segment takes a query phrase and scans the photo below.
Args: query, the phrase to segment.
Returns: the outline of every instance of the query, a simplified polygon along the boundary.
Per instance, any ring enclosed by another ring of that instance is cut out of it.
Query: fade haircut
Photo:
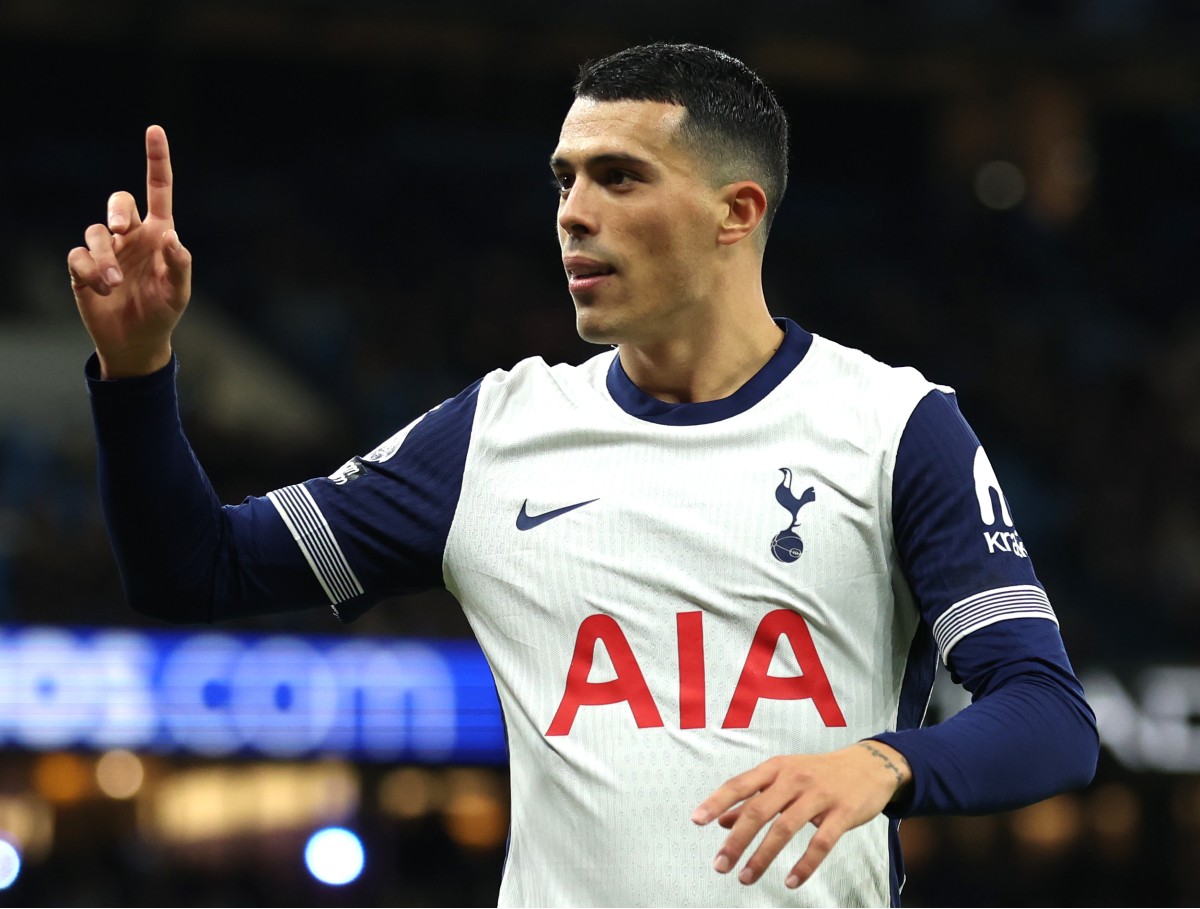
[[[788,172],[788,126],[786,115],[769,88],[746,64],[720,51],[692,44],[669,44],[661,42],[627,49],[597,61],[585,63],[574,86],[575,97],[601,101],[649,101],[676,104],[687,110],[677,136],[686,149],[711,168],[710,177],[716,186],[747,179],[758,182],[767,196],[767,209],[762,222],[763,243],[786,188]]]

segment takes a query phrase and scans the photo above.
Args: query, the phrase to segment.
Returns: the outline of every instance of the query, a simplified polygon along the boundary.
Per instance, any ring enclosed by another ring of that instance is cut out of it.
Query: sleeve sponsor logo
[[[993,467],[984,449],[981,445],[976,451],[973,468],[975,490],[982,524],[998,529],[983,531],[983,537],[990,555],[999,552],[1010,553],[1022,558],[1028,557],[1026,548],[1020,536],[1015,530],[1011,512]]]

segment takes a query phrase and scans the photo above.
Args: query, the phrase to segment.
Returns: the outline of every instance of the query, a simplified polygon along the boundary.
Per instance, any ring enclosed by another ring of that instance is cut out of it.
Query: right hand
[[[172,355],[171,336],[187,305],[191,291],[191,255],[180,243],[172,218],[172,175],[166,133],[160,126],[150,126],[146,134],[147,178],[147,217],[142,221],[134,197],[128,192],[115,192],[108,201],[108,224],[92,224],[85,232],[86,247],[72,248],[67,260],[77,307],[97,350],[102,378],[111,379],[146,375],[167,365]]]

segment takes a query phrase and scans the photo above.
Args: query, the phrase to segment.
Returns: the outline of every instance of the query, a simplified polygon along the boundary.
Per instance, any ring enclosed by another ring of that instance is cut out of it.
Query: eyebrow
[[[630,165],[648,167],[653,165],[647,160],[630,154],[620,153],[603,153],[586,158],[584,162],[585,166]],[[557,156],[551,156],[549,163],[552,170],[557,171],[574,168],[568,159]]]

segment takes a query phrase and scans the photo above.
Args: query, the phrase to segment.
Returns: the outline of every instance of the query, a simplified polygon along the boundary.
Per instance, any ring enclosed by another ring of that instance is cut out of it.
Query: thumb
[[[167,269],[168,280],[175,288],[181,292],[185,300],[190,294],[190,283],[192,260],[191,254],[182,244],[176,230],[172,229],[163,232],[163,256]]]

